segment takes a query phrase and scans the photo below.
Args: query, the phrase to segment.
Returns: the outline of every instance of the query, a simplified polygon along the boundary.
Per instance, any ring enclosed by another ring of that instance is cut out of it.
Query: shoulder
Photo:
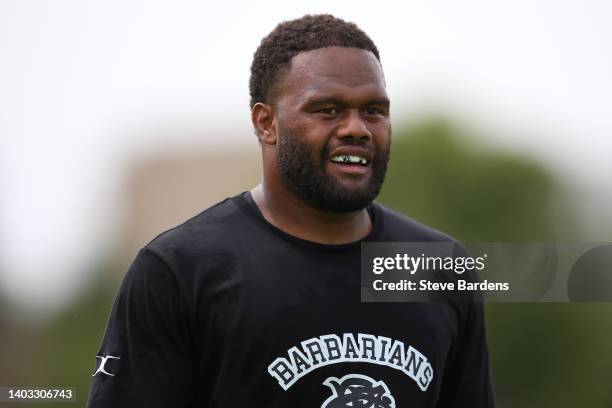
[[[379,203],[373,203],[378,215],[382,216],[384,228],[383,233],[383,239],[390,241],[423,242],[459,242],[454,238],[447,234],[425,225],[407,216],[385,206]]]
[[[240,232],[241,227],[244,223],[245,216],[241,210],[235,203],[235,197],[230,197],[206,209],[175,227],[161,233],[151,240],[144,248],[154,253],[168,263],[172,259],[193,256],[197,254],[210,254],[216,252],[223,252],[225,246],[230,246],[233,241],[231,238]]]
[[[374,203],[377,212],[383,219],[383,231],[380,238],[381,242],[447,242],[452,244],[452,256],[468,256],[468,251],[463,243],[449,234],[439,231],[385,206],[379,203]]]

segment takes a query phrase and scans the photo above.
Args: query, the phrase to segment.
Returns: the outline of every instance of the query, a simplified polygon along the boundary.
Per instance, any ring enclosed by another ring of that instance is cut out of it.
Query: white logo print
[[[120,359],[120,357],[110,356],[112,355],[108,355],[104,357],[102,356],[97,356],[95,357],[101,359],[100,365],[96,371],[92,376],[92,377],[99,373],[100,372],[107,375],[111,376],[115,375],[110,373],[105,370],[105,366],[106,362],[110,359]]]
[[[328,365],[361,362],[385,366],[398,370],[416,382],[421,391],[426,391],[434,378],[434,370],[427,357],[412,346],[401,341],[382,336],[359,333],[355,335],[351,333],[344,333],[340,335],[332,334],[310,338],[291,348],[283,355],[276,358],[268,367],[269,374],[277,380],[279,385],[286,391],[301,378],[317,369]]]
[[[329,377],[322,384],[331,388],[333,394],[322,404],[321,408],[335,408],[350,407],[373,408],[395,408],[395,401],[386,384],[382,381],[376,381],[367,376],[359,374],[349,374],[339,379],[335,377]]]

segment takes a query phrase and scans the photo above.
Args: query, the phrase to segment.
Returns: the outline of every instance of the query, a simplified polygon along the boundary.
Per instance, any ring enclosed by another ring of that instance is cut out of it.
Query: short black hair
[[[331,46],[350,47],[371,51],[380,63],[379,51],[371,38],[355,24],[335,17],[329,14],[320,14],[318,15],[306,15],[297,19],[282,22],[262,40],[254,55],[249,83],[250,91],[250,105],[251,109],[258,102],[269,103],[274,83],[278,80],[279,72],[288,65],[293,57],[302,52]]]

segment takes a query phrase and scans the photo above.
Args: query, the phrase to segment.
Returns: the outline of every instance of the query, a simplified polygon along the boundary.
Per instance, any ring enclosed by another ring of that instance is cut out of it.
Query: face
[[[390,138],[389,100],[386,91],[381,67],[373,54],[367,51],[354,48],[330,47],[297,54],[292,60],[289,69],[285,72],[278,86],[275,99],[277,127],[276,163],[279,178],[285,188],[312,207],[331,212],[347,212],[362,209],[375,199],[383,183],[389,158]]]

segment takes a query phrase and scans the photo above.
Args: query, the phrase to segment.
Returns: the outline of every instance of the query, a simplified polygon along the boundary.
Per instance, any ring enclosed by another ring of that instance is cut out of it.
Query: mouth
[[[371,172],[371,159],[365,154],[354,153],[356,154],[334,154],[329,160],[332,171],[341,177],[360,178],[364,177]]]
[[[370,163],[368,159],[359,155],[338,155],[331,157],[330,161],[334,163],[347,165],[360,166],[366,166]]]

